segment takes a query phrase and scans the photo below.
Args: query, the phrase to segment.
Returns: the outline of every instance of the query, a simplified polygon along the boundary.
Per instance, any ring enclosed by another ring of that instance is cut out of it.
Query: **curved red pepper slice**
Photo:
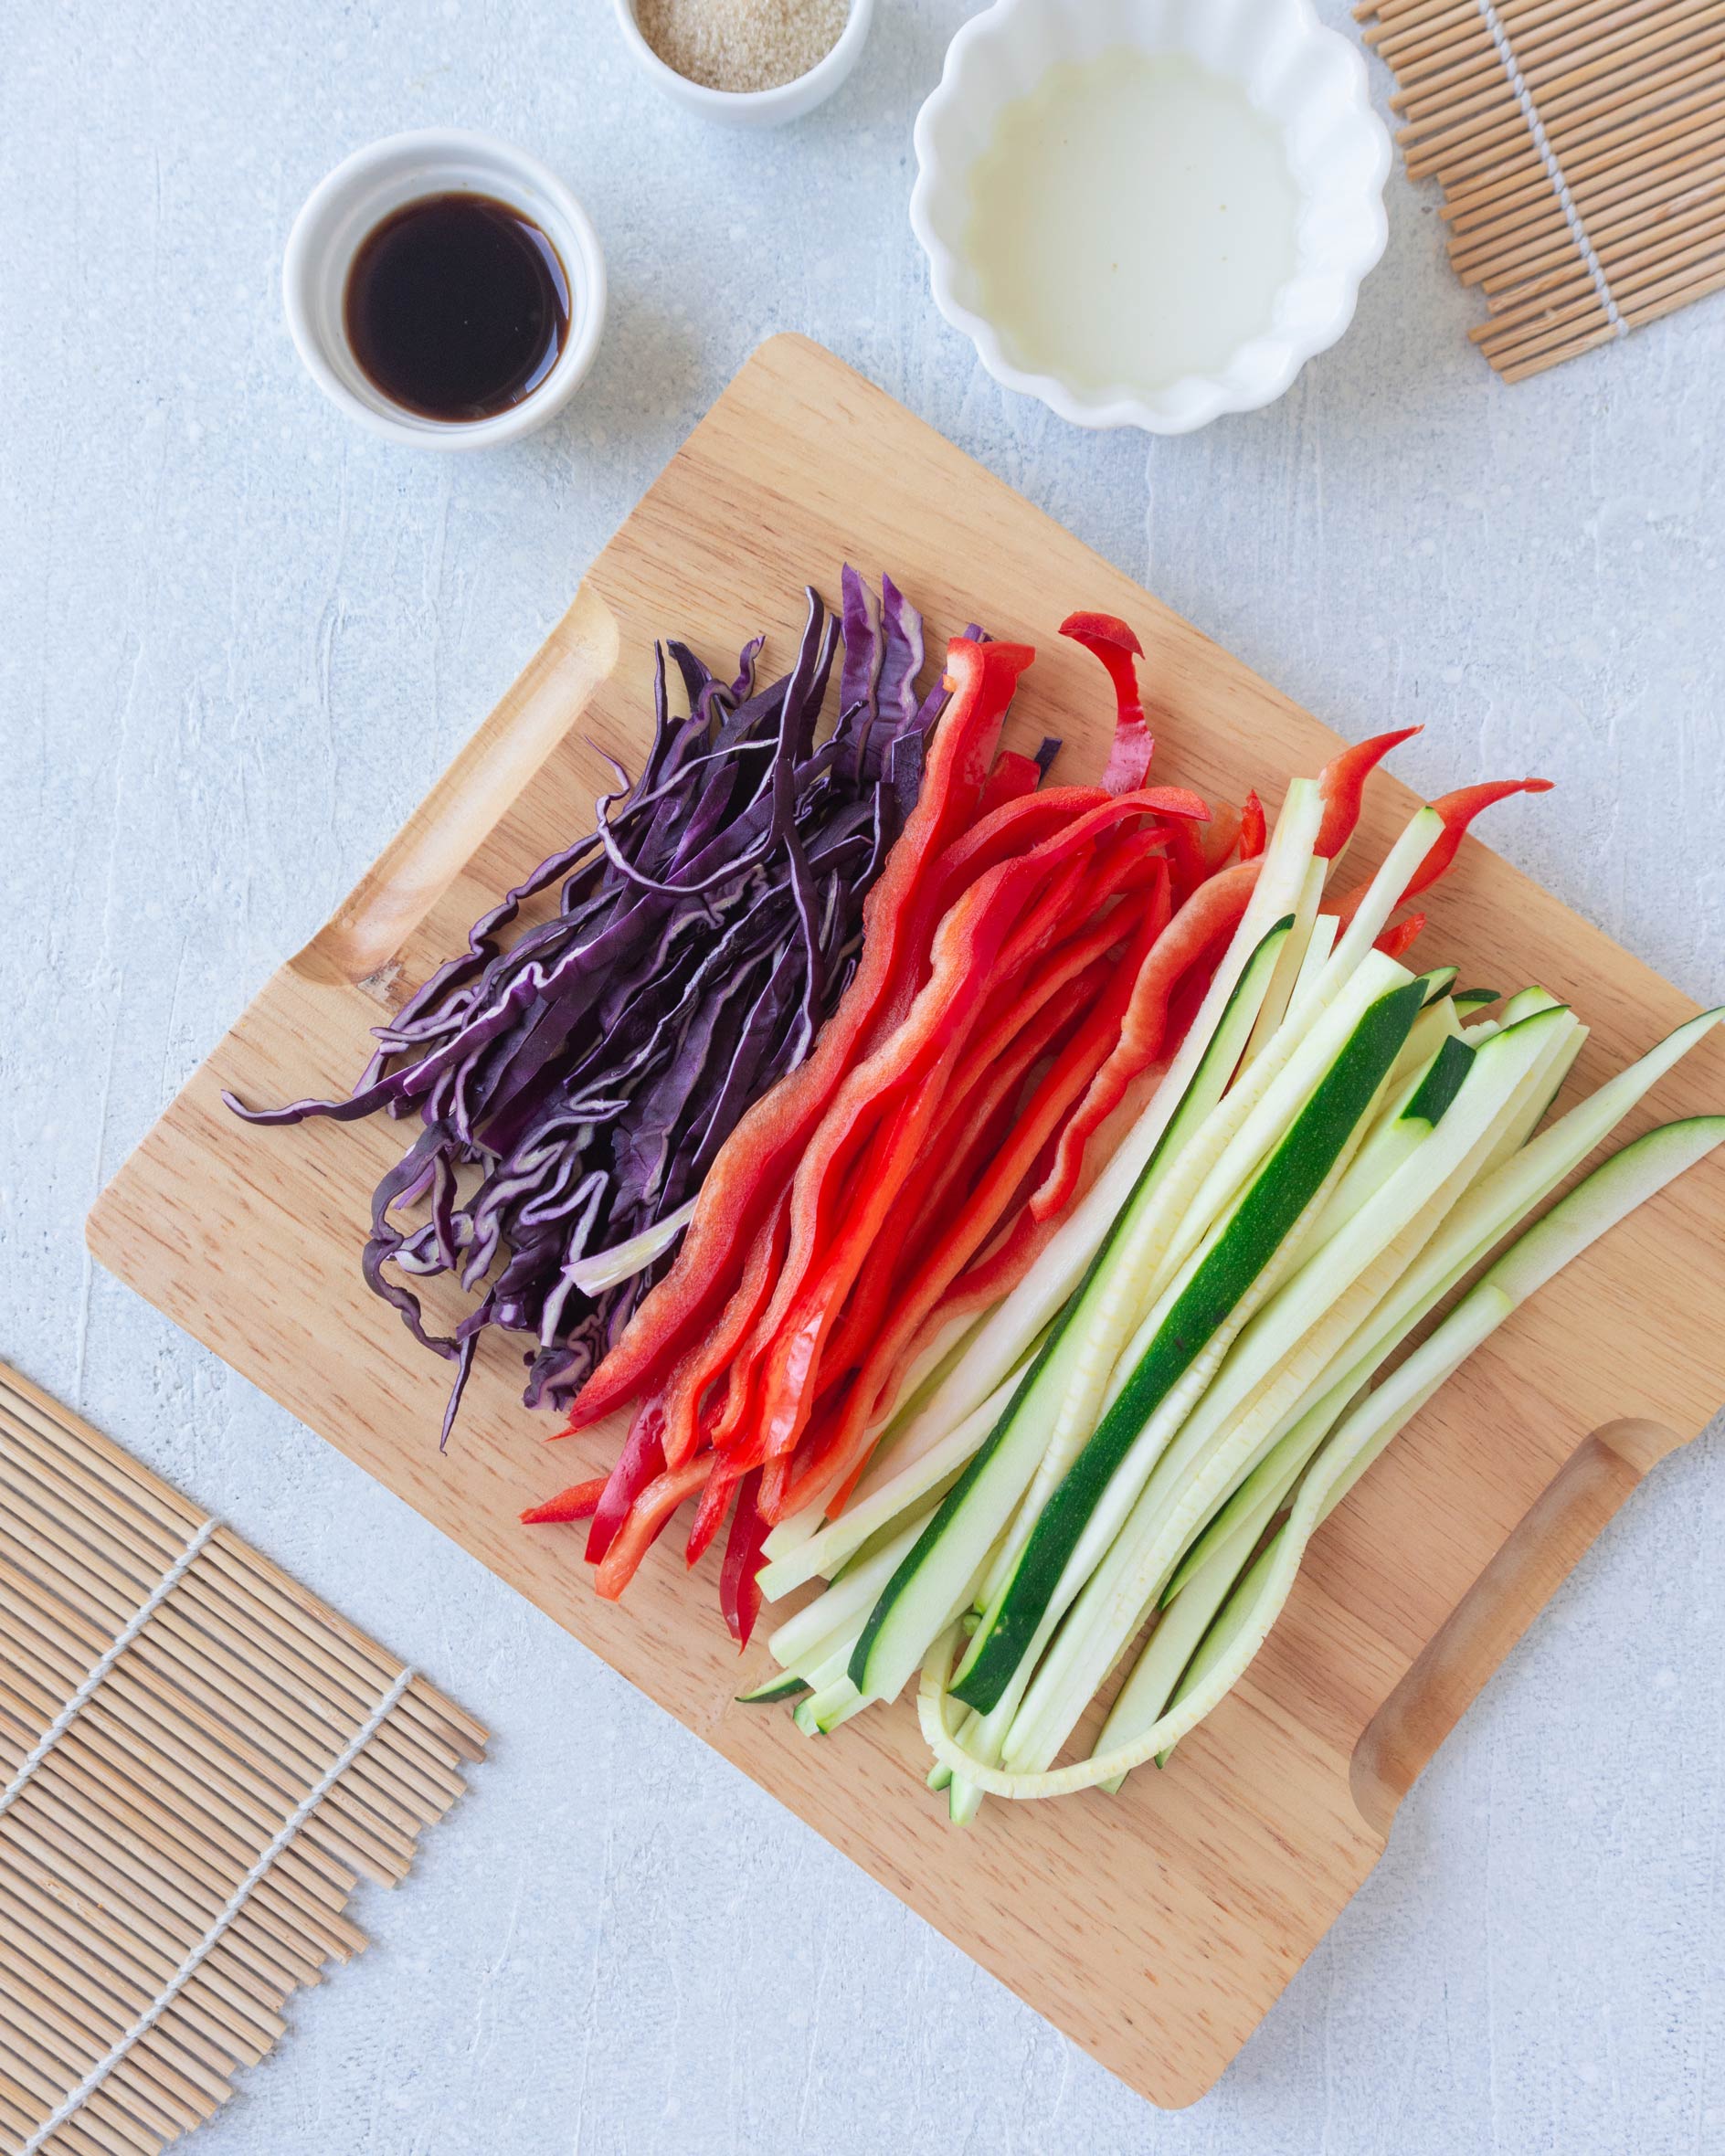
[[[1481,811],[1498,801],[1519,793],[1540,794],[1552,789],[1552,781],[1530,777],[1519,781],[1487,782],[1460,788],[1435,799],[1430,805],[1443,819],[1444,829],[1409,880],[1396,903],[1402,904],[1427,889],[1452,867],[1471,822]],[[1344,926],[1351,920],[1370,884],[1368,879],[1336,904],[1324,906],[1324,912],[1336,914]]]
[[[919,1195],[915,1208],[896,1208],[874,1241],[829,1344],[836,1376],[864,1356],[902,1275],[902,1252],[946,1211],[948,1190],[968,1189],[1005,1140],[1016,1115],[1016,1090],[1074,1011],[1067,992],[1074,982],[1127,935],[1130,925],[1118,907],[1109,914],[1092,905],[1085,924],[1023,978],[1012,978],[996,988],[910,1178],[911,1186]],[[1148,871],[1147,908],[1153,912],[1166,906],[1167,864],[1152,856],[1130,867],[1122,887],[1130,892],[1139,874]],[[1061,1006],[1057,1019],[1045,1014],[1052,999]],[[820,1390],[827,1390],[833,1378],[823,1374]]]
[[[1030,647],[957,639],[949,648],[947,677],[953,699],[935,729],[918,801],[865,903],[863,946],[856,975],[807,1060],[749,1109],[713,1161],[672,1266],[644,1300],[620,1339],[584,1386],[569,1415],[571,1430],[587,1427],[620,1402],[662,1380],[687,1343],[716,1313],[736,1281],[737,1251],[749,1242],[835,1092],[904,967],[903,935],[926,869],[973,817],[1018,678],[1034,657]]]
[[[907,1182],[907,1202],[895,1206],[872,1244],[822,1358],[823,1389],[846,1371],[865,1362],[883,1336],[889,1316],[902,1307],[907,1274],[921,1263],[1011,1141],[1021,1116],[1019,1095],[1028,1073],[1095,1001],[1106,978],[1093,949],[1085,967],[1039,999],[1036,1011],[1004,1048],[986,1038],[973,1042]],[[1121,931],[1104,923],[1102,936],[1116,942]]]
[[[1416,912],[1400,924],[1386,929],[1377,939],[1375,949],[1398,961],[1404,956],[1426,925],[1428,916],[1423,912]]]
[[[1062,622],[1059,633],[1074,640],[1097,659],[1108,673],[1116,699],[1116,728],[1102,784],[1109,793],[1122,793],[1140,787],[1153,757],[1154,742],[1148,726],[1138,688],[1136,660],[1143,655],[1140,640],[1127,624],[1117,618],[1100,613],[1074,612]]]
[[[547,1501],[523,1511],[519,1517],[524,1524],[546,1524],[576,1522],[592,1518],[610,1478],[608,1474],[601,1474],[571,1485]]]
[[[691,1528],[685,1550],[685,1562],[690,1569],[695,1566],[712,1542],[729,1512],[737,1486],[737,1479],[715,1455],[708,1454],[710,1472]]]
[[[890,1319],[873,1340],[841,1416],[836,1418],[818,1446],[797,1455],[791,1478],[763,1503],[774,1520],[788,1517],[859,1464],[859,1449],[869,1445],[876,1402],[903,1373],[904,1357],[927,1315],[978,1250],[989,1240],[1021,1185],[1075,1099],[1085,1091],[1109,1053],[1138,971],[1166,922],[1166,911],[1147,913],[1136,928],[1124,963],[1066,1043],[1014,1123],[1006,1144],[897,1294]]]
[[[788,1208],[782,1200],[758,1234],[746,1262],[743,1277],[712,1331],[688,1349],[677,1365],[661,1396],[666,1417],[666,1464],[678,1466],[695,1453],[702,1402],[709,1386],[727,1372],[741,1380],[734,1358],[766,1304],[788,1241]],[[747,1394],[740,1380],[730,1385],[724,1401],[708,1419],[707,1435],[714,1442],[741,1417]]]
[[[1254,787],[1249,794],[1241,814],[1239,836],[1240,856],[1243,861],[1258,859],[1265,853],[1267,838],[1267,821],[1265,809]]]
[[[762,1568],[764,1546],[770,1524],[758,1507],[759,1471],[744,1477],[738,1491],[737,1509],[732,1522],[721,1573],[720,1601],[726,1625],[740,1649],[746,1646],[763,1602],[757,1577]]]
[[[1317,781],[1325,809],[1314,850],[1316,857],[1334,861],[1352,836],[1359,821],[1365,783],[1373,769],[1395,746],[1423,730],[1416,725],[1382,734],[1344,748],[1323,767]]]
[[[979,812],[984,818],[997,808],[1034,793],[1041,783],[1042,770],[1034,759],[1019,752],[1003,751],[998,757],[983,787]]]
[[[710,1462],[699,1457],[677,1469],[665,1470],[638,1494],[626,1517],[612,1538],[594,1576],[594,1591],[604,1599],[619,1600],[649,1549],[680,1506],[708,1478]]]
[[[1212,805],[1210,819],[1197,832],[1209,875],[1213,874],[1232,860],[1239,844],[1243,827],[1243,813],[1223,800]]]
[[[663,1443],[665,1420],[660,1401],[655,1398],[643,1401],[637,1411],[629,1434],[594,1513],[585,1552],[587,1562],[597,1564],[604,1559],[640,1491],[665,1471]]]

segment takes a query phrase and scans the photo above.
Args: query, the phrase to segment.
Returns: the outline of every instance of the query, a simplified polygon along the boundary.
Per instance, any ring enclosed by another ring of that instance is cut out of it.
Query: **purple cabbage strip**
[[[675,639],[655,652],[652,741],[640,773],[600,801],[595,830],[553,854],[474,925],[465,949],[439,965],[386,1026],[351,1097],[255,1111],[225,1095],[235,1112],[261,1126],[387,1113],[421,1119],[419,1134],[377,1187],[360,1270],[421,1345],[456,1366],[442,1434],[447,1443],[482,1333],[494,1326],[528,1337],[526,1404],[565,1408],[674,1256],[673,1243],[640,1272],[594,1297],[574,1285],[577,1263],[640,1234],[691,1199],[746,1107],[803,1060],[852,976],[862,944],[863,903],[921,789],[926,735],[946,703],[938,678],[918,701],[925,645],[920,617],[888,578],[878,598],[847,565],[836,620],[810,590],[806,625],[789,673],[758,686],[759,637],[746,645],[728,682]],[[447,1275],[472,1300],[449,1335],[432,1331],[413,1283]],[[817,747],[819,716],[836,662],[839,712],[831,739]],[[688,715],[672,713],[666,664],[679,678]],[[555,910],[521,915],[556,888]]]

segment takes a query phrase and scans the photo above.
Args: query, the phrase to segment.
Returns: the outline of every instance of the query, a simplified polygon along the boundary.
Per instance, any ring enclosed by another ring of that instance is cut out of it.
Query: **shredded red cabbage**
[[[641,1269],[591,1295],[574,1278],[582,1263],[644,1234],[692,1200],[714,1156],[748,1105],[803,1059],[852,977],[861,944],[862,902],[921,787],[924,738],[946,701],[938,682],[918,701],[924,651],[921,618],[887,578],[878,601],[848,566],[836,621],[810,589],[806,626],[789,674],[757,689],[757,637],[725,682],[676,640],[657,652],[654,736],[641,772],[600,801],[595,830],[549,858],[473,926],[465,950],[442,964],[376,1037],[379,1046],[351,1096],[255,1111],[225,1095],[234,1112],[259,1125],[417,1114],[424,1127],[376,1189],[361,1271],[423,1345],[457,1366],[442,1433],[447,1443],[480,1337],[491,1326],[530,1336],[526,1404],[566,1406],[675,1253],[678,1222]],[[414,1282],[451,1274],[475,1300],[449,1336],[429,1331]],[[831,735],[816,746],[817,721],[841,643],[840,714]],[[503,941],[527,902],[560,885],[555,913]],[[681,676],[689,713],[672,715],[666,653]]]

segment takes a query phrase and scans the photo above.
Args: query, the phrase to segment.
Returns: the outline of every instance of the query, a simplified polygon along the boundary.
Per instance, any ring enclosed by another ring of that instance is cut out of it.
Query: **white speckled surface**
[[[1276,408],[1179,440],[1084,437],[995,389],[932,312],[906,224],[910,118],[964,9],[953,0],[883,0],[872,47],[838,102],[776,138],[701,132],[629,66],[603,0],[12,3],[0,8],[0,688],[7,1025],[0,1040],[0,1348],[447,1686],[495,1728],[494,1758],[398,1894],[361,1897],[375,1950],[293,2007],[291,2034],[199,2144],[215,2156],[762,2156],[1180,2151],[1180,2156],[1615,2156],[1725,2149],[1725,1594],[1720,1430],[1665,1466],[1571,1582],[1406,1803],[1385,1861],[1214,2096],[1182,2116],[1153,2112],[434,1531],[88,1263],[79,1223],[97,1188],[276,962],[323,920],[564,607],[584,565],[752,344],[788,326],[820,336],[1345,732],[1423,719],[1402,767],[1418,781],[1537,767],[1564,782],[1561,796],[1497,811],[1492,840],[1696,995],[1725,996],[1725,302],[1704,303],[1614,349],[1508,392],[1464,342],[1475,305],[1446,275],[1433,201],[1392,179],[1392,244],[1349,335]],[[551,432],[485,460],[416,459],[347,428],[298,371],[276,303],[279,252],[296,204],[330,164],[370,136],[440,121],[492,127],[547,159],[586,200],[609,252],[612,323],[590,383]]]

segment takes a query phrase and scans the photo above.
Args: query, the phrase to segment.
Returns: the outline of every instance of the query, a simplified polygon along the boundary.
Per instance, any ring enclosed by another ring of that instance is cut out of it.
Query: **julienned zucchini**
[[[1424,983],[1414,978],[1372,1002],[1279,1145],[1262,1166],[1094,1433],[1037,1519],[1005,1591],[972,1641],[953,1693],[984,1713],[998,1702],[1039,1626],[1092,1511],[1147,1421],[1247,1293],[1328,1177],[1392,1063],[1424,999]],[[939,1520],[929,1533],[937,1546]]]
[[[1192,1538],[1269,1448],[1354,1328],[1407,1263],[1487,1147],[1540,1054],[1539,1030],[1565,1019],[1556,1011],[1506,1034],[1474,1062],[1459,1102],[1360,1212],[1349,1231],[1313,1252],[1252,1320],[1149,1474],[1130,1478],[1119,1502],[1108,1492],[1113,1518],[1106,1540],[1088,1535],[1061,1593],[1077,1598],[1058,1639],[1036,1671],[1007,1737],[1002,1756],[1016,1767],[1042,1767],[1056,1754],[1081,1707],[1135,1635]]]
[[[1228,1600],[1177,1686],[1175,1701],[1147,1728],[1066,1768],[1029,1771],[1000,1769],[968,1758],[954,1741],[939,1654],[930,1654],[918,1707],[922,1726],[938,1760],[987,1792],[1021,1799],[1053,1797],[1114,1782],[1154,1756],[1163,1756],[1238,1683],[1285,1603],[1310,1535],[1409,1419],[1476,1346],[1524,1300],[1595,1239],[1725,1139],[1725,1118],[1715,1115],[1660,1127],[1625,1147],[1588,1178],[1502,1255],[1424,1344],[1347,1416],[1301,1485],[1288,1517]]]
[[[1069,1381],[1074,1330],[1119,1239],[1129,1231],[1137,1210],[1150,1200],[1164,1171],[1223,1092],[1238,1062],[1292,923],[1291,915],[1277,923],[1260,942],[1236,983],[1218,1027],[1128,1198],[1003,1413],[880,1596],[859,1639],[851,1666],[852,1680],[867,1696],[894,1697],[915,1669],[958,1598],[1002,1532],[1035,1472]]]

